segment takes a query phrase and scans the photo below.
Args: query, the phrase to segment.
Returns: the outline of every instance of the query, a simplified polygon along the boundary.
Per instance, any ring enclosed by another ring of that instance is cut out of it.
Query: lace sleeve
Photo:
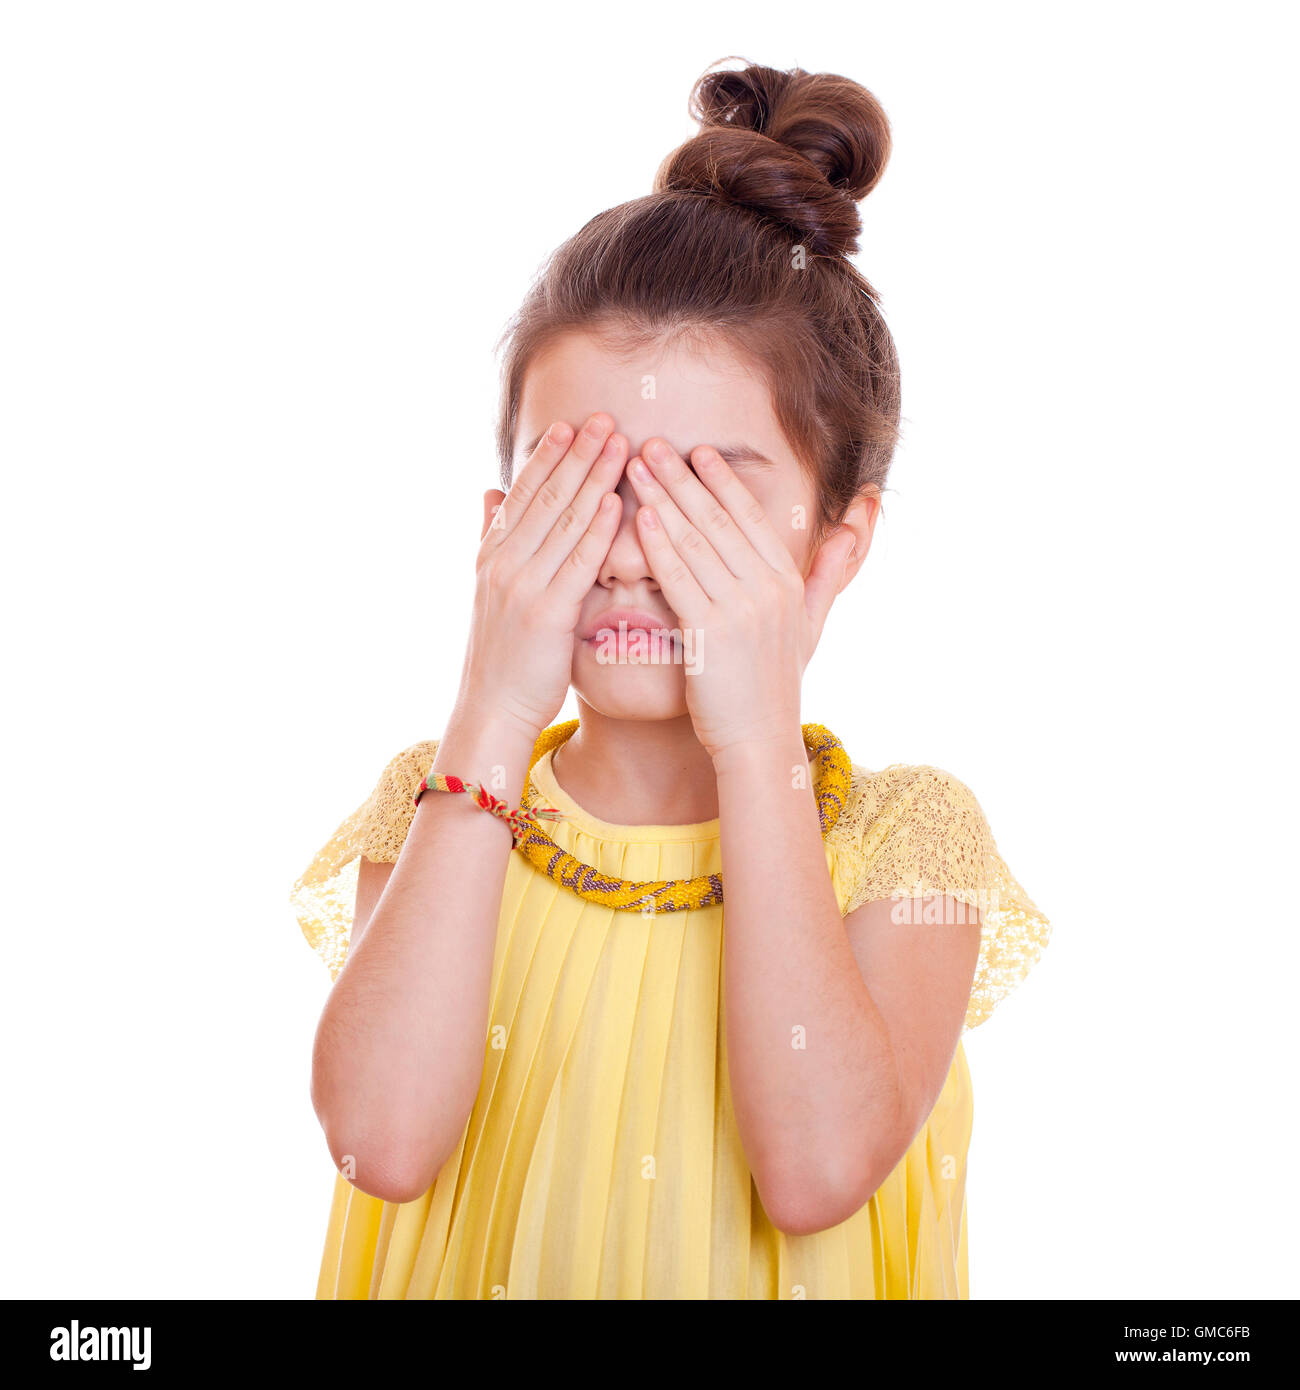
[[[368,799],[342,822],[294,885],[289,897],[304,937],[328,967],[332,979],[337,978],[346,959],[354,911],[357,875],[361,856],[378,863],[396,862],[415,814],[414,794],[435,757],[437,740],[415,743],[389,761]]]
[[[895,765],[873,775],[855,767],[846,809],[827,841],[835,890],[845,914],[870,901],[946,894],[982,913],[981,947],[963,1032],[982,1024],[1039,959],[1050,938],[1051,925],[1012,874],[999,853],[985,815],[969,788],[949,773],[935,767]]]

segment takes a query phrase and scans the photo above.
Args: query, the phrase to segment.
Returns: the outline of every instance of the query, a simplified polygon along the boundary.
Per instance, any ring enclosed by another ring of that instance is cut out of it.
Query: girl
[[[508,332],[498,439],[505,490],[486,494],[474,606],[459,696],[440,737],[400,752],[294,888],[298,919],[336,977],[315,1037],[311,1096],[338,1172],[318,1290],[321,1298],[967,1298],[964,1188],[973,1101],[961,1034],[985,1019],[1046,945],[1049,925],[1006,868],[972,792],[929,765],[861,769],[829,730],[801,722],[800,683],[832,603],[866,561],[899,423],[899,365],[873,290],[854,267],[859,201],[877,183],[889,155],[889,124],[873,96],[844,77],[752,67],[706,74],[692,96],[701,130],[662,165],[652,194],[597,216],[548,260]],[[580,718],[552,726],[571,685]]]

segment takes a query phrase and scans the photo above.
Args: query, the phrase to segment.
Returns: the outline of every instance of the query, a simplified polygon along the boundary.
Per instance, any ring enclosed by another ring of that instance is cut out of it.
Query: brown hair
[[[502,393],[497,433],[503,488],[509,488],[522,387],[528,363],[555,337],[570,330],[588,331],[629,347],[688,335],[719,336],[764,372],[777,418],[796,455],[816,481],[819,514],[814,538],[841,520],[854,497],[882,489],[899,436],[900,384],[896,350],[871,285],[849,260],[862,227],[856,203],[877,185],[892,144],[887,118],[872,93],[845,77],[749,65],[740,70],[709,71],[695,84],[689,110],[702,129],[662,162],[652,193],[598,214],[548,258],[503,336]]]

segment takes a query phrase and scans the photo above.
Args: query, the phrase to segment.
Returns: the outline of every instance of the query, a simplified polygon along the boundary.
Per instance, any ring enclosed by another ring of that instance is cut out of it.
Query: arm
[[[680,621],[708,635],[709,660],[687,678],[687,703],[697,736],[712,758],[718,790],[726,903],[724,921],[724,999],[733,1103],[746,1156],[763,1204],[775,1225],[794,1235],[837,1225],[864,1204],[897,1163],[931,1108],[956,1049],[978,958],[979,926],[894,926],[889,903],[868,904],[842,921],[829,874],[809,775],[796,790],[791,769],[808,767],[799,724],[801,678],[833,600],[865,555],[875,517],[873,499],[854,499],[839,527],[800,565],[764,510],[714,448],[693,450],[694,471],[660,438],[628,466],[639,501],[640,538],[653,573]]]
[[[363,864],[358,877],[358,913],[349,955],[322,1013],[313,1049],[312,1100],[336,1165],[349,1163],[354,1185],[387,1201],[409,1201],[423,1193],[459,1141],[477,1093],[483,1065],[490,981],[502,887],[512,841],[508,827],[461,796],[426,794],[420,801],[398,861],[391,867]],[[461,718],[450,725],[438,747],[434,770],[491,782],[492,768],[503,767],[512,804],[517,804],[534,740],[528,731]],[[469,876],[477,891],[464,891]]]
[[[937,1100],[959,1041],[979,952],[980,927],[975,913],[955,923],[952,899],[916,900],[908,924],[891,921],[893,902],[871,902],[842,919],[831,884],[812,790],[791,788],[791,769],[807,761],[797,730],[787,742],[733,749],[717,760],[726,905],[724,955],[727,1040],[734,1107],[741,1137],[760,1197],[773,1223],[791,1235],[817,1231],[844,1221],[864,1204],[900,1161]]]
[[[434,792],[421,797],[396,863],[381,884],[378,870],[363,866],[358,879],[358,917],[349,955],[324,1008],[314,1044],[311,1095],[332,1155],[358,1188],[390,1202],[412,1201],[426,1191],[459,1143],[481,1084],[500,900],[513,840],[509,828],[462,796]],[[561,421],[553,424],[518,475],[508,495],[488,493],[477,567],[474,610],[457,707],[438,747],[432,770],[486,783],[493,794],[517,806],[536,737],[560,708],[569,687],[577,616],[613,540],[621,510],[613,488],[626,460],[626,439],[613,433],[613,419],[597,412],[577,434]]]

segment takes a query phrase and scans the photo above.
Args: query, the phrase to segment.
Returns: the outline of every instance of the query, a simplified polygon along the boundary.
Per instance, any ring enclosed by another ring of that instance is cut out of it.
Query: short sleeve
[[[963,1032],[982,1024],[1039,959],[1050,938],[1050,924],[1003,861],[983,811],[971,790],[950,773],[929,766],[895,765],[873,774],[855,767],[845,810],[827,840],[828,858],[837,895],[845,914],[871,901],[944,894],[981,911],[982,928],[980,952]]]
[[[304,937],[328,967],[332,978],[337,978],[346,959],[354,913],[357,878],[361,856],[378,863],[396,863],[415,814],[414,794],[435,758],[437,743],[436,739],[411,745],[389,761],[369,797],[340,824],[293,886],[289,897]]]

